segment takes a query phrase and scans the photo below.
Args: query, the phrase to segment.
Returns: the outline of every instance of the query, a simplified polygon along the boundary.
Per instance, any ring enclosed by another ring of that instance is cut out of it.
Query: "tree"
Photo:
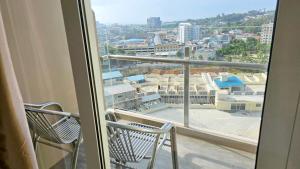
[[[125,51],[123,49],[112,47],[114,46],[109,45],[107,46],[109,47],[105,48],[105,52],[109,54],[125,54]]]
[[[245,62],[256,62],[264,64],[268,62],[268,55],[270,50],[270,46],[265,44],[260,43],[257,39],[253,38],[249,38],[245,41],[241,40],[233,40],[226,46],[216,51],[217,56],[220,57],[225,57],[226,60],[231,61],[233,56],[238,59]]]
[[[176,54],[177,57],[182,58],[183,57],[183,53],[180,51],[179,50]]]

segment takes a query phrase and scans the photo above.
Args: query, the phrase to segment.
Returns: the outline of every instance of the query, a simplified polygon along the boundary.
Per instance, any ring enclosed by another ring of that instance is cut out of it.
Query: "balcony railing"
[[[189,127],[189,116],[190,94],[189,90],[190,78],[190,65],[205,66],[217,66],[227,68],[234,68],[248,70],[252,70],[267,71],[268,64],[246,63],[235,62],[219,61],[214,61],[194,60],[190,59],[191,56],[189,47],[185,47],[185,54],[183,59],[163,58],[164,57],[154,56],[156,57],[151,56],[147,57],[143,56],[138,56],[116,55],[106,55],[100,58],[103,60],[107,60],[110,59],[115,60],[136,61],[144,62],[157,63],[179,64],[183,66],[184,84],[184,93],[183,95],[184,99],[183,103],[184,109],[184,125],[185,127]]]

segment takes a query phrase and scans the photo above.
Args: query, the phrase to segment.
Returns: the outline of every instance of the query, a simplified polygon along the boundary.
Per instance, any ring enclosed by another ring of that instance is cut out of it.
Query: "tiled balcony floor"
[[[216,145],[200,140],[180,135],[177,135],[178,156],[180,169],[254,169],[255,161],[255,154],[253,154],[221,146]],[[170,147],[164,147],[158,154],[155,169],[172,169],[171,162]],[[78,162],[78,169],[86,169],[85,160],[85,156],[83,152],[83,146],[80,151]],[[51,169],[61,169],[66,168],[65,166],[69,161],[69,157],[67,157],[66,162],[62,161]],[[136,166],[136,168],[141,169],[146,168],[147,160],[144,160],[144,162]]]

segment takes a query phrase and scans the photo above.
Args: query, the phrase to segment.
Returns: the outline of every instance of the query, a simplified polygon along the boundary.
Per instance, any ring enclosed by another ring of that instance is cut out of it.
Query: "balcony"
[[[210,131],[198,130],[187,128],[175,122],[177,126],[177,137],[178,159],[180,169],[191,169],[195,168],[212,169],[218,168],[219,169],[253,169],[255,164],[255,158],[256,144],[249,140],[236,138],[229,135],[219,134]],[[143,123],[159,126],[166,121],[156,118],[150,117],[143,115],[138,115],[135,113],[117,109],[113,111],[117,113],[119,119],[123,122],[133,121]],[[170,148],[165,145],[162,150],[158,152],[155,168],[172,169],[172,162]],[[78,169],[86,169],[86,159],[84,151],[84,147],[83,144],[80,148],[80,152],[78,158]],[[62,160],[50,169],[60,169],[65,167],[65,164],[70,162],[70,154],[63,160]],[[128,164],[131,166],[137,168],[147,168],[147,160],[143,160],[141,164]],[[112,164],[113,169],[118,167]]]
[[[267,65],[251,63],[240,63],[221,61],[212,61],[192,60],[189,54],[190,50],[187,46],[185,50],[186,55],[183,59],[175,58],[144,56],[109,55],[102,57],[102,62],[109,62],[109,71],[119,71],[124,73],[124,83],[130,85],[136,89],[125,95],[135,98],[135,103],[131,104],[128,103],[123,107],[118,104],[119,98],[114,99],[114,104],[110,104],[107,108],[113,108],[118,114],[120,119],[126,121],[133,121],[158,126],[167,121],[170,121],[177,126],[179,163],[180,168],[254,168],[259,131],[261,114],[261,108],[251,108],[252,104],[262,100],[258,100],[252,98],[259,88],[264,89],[266,79],[265,74]],[[168,148],[165,148],[157,157],[156,168],[171,168],[171,160]],[[234,86],[230,87],[224,82],[223,86],[217,86],[216,79],[227,79],[227,76],[233,79],[234,83],[238,83],[238,87]],[[133,81],[126,77],[139,76],[141,73],[143,77],[142,81]],[[234,69],[239,70],[240,74],[232,73],[218,73],[225,70]],[[128,65],[117,64],[116,68],[110,63],[113,61],[125,61]],[[113,83],[114,79],[111,80],[107,88],[118,84]],[[230,99],[222,99],[225,92]],[[159,73],[155,74],[153,69],[157,69]],[[142,168],[143,164],[139,164],[138,168]],[[243,99],[236,99],[242,95]],[[213,72],[216,68],[219,72]],[[240,104],[240,106],[232,106],[236,104]],[[130,62],[135,63],[130,66]],[[243,83],[238,80],[243,79]],[[196,70],[201,69],[200,73]]]
[[[111,108],[118,114],[118,119],[125,122],[132,121],[156,126],[160,126],[168,120],[177,126],[177,140],[179,167],[185,169],[195,168],[212,169],[216,168],[225,169],[233,169],[237,168],[246,169],[253,169],[255,164],[257,143],[259,131],[261,114],[260,109],[254,109],[253,112],[241,111],[242,106],[232,106],[227,109],[222,105],[229,101],[233,104],[237,104],[235,98],[240,96],[247,97],[250,95],[245,92],[234,91],[237,89],[222,89],[216,86],[214,80],[217,78],[223,78],[222,74],[218,74],[213,72],[191,73],[194,66],[207,67],[216,67],[240,69],[241,74],[234,74],[247,83],[242,88],[246,91],[254,90],[251,95],[256,94],[261,87],[260,85],[265,85],[265,77],[266,65],[250,63],[239,63],[219,61],[213,61],[191,60],[188,53],[189,48],[186,48],[187,56],[183,59],[177,59],[157,57],[147,57],[116,55],[110,55],[102,57],[102,63],[109,62],[109,70],[103,79],[106,108]],[[172,168],[171,162],[170,147],[165,147],[157,155],[155,168]],[[126,65],[124,69],[119,69],[110,65],[110,61],[120,61],[133,62],[137,63],[133,65]],[[86,168],[86,162],[83,144],[80,149],[78,164],[78,168]],[[143,71],[142,67],[150,67],[147,70],[164,67],[163,71],[167,72],[174,69],[175,74],[167,73],[162,73],[154,74]],[[140,69],[145,79],[132,80],[128,78],[136,75],[128,70]],[[52,169],[64,168],[66,163],[71,160],[69,155],[55,165]],[[145,168],[147,160],[140,164],[128,164],[137,168]],[[109,72],[120,71],[112,74],[117,75],[116,78],[109,78]],[[243,73],[244,70],[256,71],[256,73]],[[231,99],[224,99],[224,93]],[[245,102],[252,102],[246,99]],[[113,165],[112,168],[119,168]],[[234,113],[229,112],[234,109]],[[117,86],[123,86],[118,89]]]

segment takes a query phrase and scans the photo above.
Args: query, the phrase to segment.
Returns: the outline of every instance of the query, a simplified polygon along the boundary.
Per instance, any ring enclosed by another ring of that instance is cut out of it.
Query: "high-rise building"
[[[107,29],[106,25],[102,24],[97,21],[96,24],[97,33],[98,39],[97,38],[98,42],[98,45],[100,56],[103,56],[107,54],[106,52],[107,52],[105,48],[105,44],[107,43],[107,33],[108,29]]]
[[[161,27],[161,22],[160,17],[149,17],[151,18],[147,18],[147,25],[150,30],[155,29],[160,29]]]
[[[181,43],[185,43],[192,40],[193,36],[193,28],[192,24],[188,23],[180,23],[178,27],[178,41]]]
[[[162,41],[159,33],[155,33],[154,42],[155,45],[161,45],[162,43]]]
[[[272,40],[273,28],[273,23],[268,23],[270,24],[266,24],[262,25],[261,40],[260,39],[261,43],[267,44],[271,44]]]
[[[192,35],[192,40],[200,40],[201,38],[201,29],[199,25],[195,25],[193,26]]]
[[[197,41],[201,39],[202,33],[201,29],[199,25],[193,25],[190,23],[180,23],[178,29],[178,41],[181,43],[186,43],[186,42],[195,40]]]

